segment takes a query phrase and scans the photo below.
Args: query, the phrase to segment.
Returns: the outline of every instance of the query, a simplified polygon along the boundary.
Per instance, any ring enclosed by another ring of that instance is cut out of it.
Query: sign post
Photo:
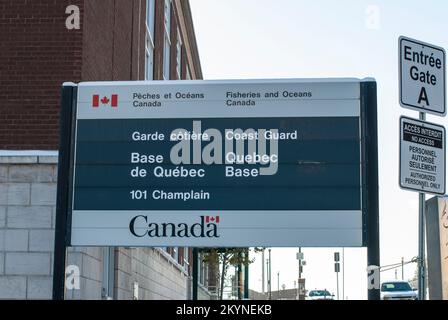
[[[419,119],[424,122],[426,118],[425,112],[441,116],[446,116],[446,54],[443,48],[420,41],[402,36],[399,40],[399,87],[400,105],[405,108],[419,111]],[[424,156],[414,155],[409,164],[414,164],[418,167],[408,168],[408,175],[414,175],[414,179],[401,172],[407,166],[400,161],[400,186],[405,189],[416,190],[412,184],[419,183],[422,190],[419,194],[419,265],[418,272],[419,300],[425,300],[425,236],[424,232],[425,226],[425,192],[443,194],[445,190],[445,158],[443,154],[443,165],[432,165],[433,171],[420,170],[422,166],[430,168],[431,164],[425,163]],[[412,135],[416,141],[424,142],[425,137],[418,137],[417,133],[405,132],[408,136]],[[439,177],[440,183],[431,180],[437,177],[437,170],[441,171],[443,166],[443,179]],[[445,140],[445,132],[443,128],[443,144]],[[400,160],[403,151],[400,147]],[[428,137],[430,141],[437,141],[432,139]],[[403,129],[400,124],[400,132]],[[415,147],[417,151],[421,147]],[[424,128],[425,124],[419,127]],[[443,152],[446,150],[443,145]]]
[[[73,83],[65,83],[62,88],[61,95],[60,130],[58,165],[58,172],[56,210],[55,235],[53,269],[53,281],[52,298],[55,300],[64,300],[65,296],[65,276],[68,233],[70,228],[68,226],[68,217],[70,197],[70,187],[72,167],[71,158],[73,154],[72,136],[73,130],[73,112],[76,101],[77,86]]]
[[[336,276],[337,288],[337,300],[339,300],[339,281],[340,263],[340,254],[339,252],[335,252],[334,255],[334,264]]]

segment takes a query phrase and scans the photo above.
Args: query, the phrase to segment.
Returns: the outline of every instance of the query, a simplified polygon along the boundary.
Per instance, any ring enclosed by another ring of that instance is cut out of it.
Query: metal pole
[[[262,256],[262,292],[264,295],[265,291],[265,270],[264,266],[265,262],[265,258],[264,254],[265,250],[263,247]]]
[[[365,177],[365,183],[362,190],[367,193],[367,197],[363,197],[363,207],[368,214],[365,218],[367,229],[365,235],[365,244],[367,247],[367,265],[370,267],[375,266],[380,267],[379,230],[379,207],[378,184],[378,147],[377,124],[377,91],[376,82],[372,81],[366,81],[360,83],[361,89],[361,112],[363,148],[363,161],[366,165],[363,168],[363,177]],[[368,300],[380,300],[380,278],[378,273],[375,283],[369,283],[368,290]]]
[[[271,273],[272,262],[271,257],[271,250],[269,247],[268,251],[269,255],[268,275],[269,279],[268,281],[269,285],[269,300],[272,300],[272,290]]]
[[[242,299],[241,290],[242,281],[241,277],[242,271],[242,265],[240,262],[237,267],[237,299],[240,300]],[[241,253],[240,254],[241,256]]]
[[[59,145],[58,168],[57,194],[56,207],[55,239],[54,246],[53,273],[53,285],[52,296],[53,300],[64,300],[65,296],[65,282],[66,254],[68,234],[67,226],[68,216],[70,181],[71,154],[72,150],[71,146],[72,122],[73,110],[76,103],[76,84],[69,84],[62,87],[60,121],[60,140]]]
[[[192,274],[192,299],[194,300],[198,300],[198,281],[199,253],[199,249],[197,248],[193,248],[193,264],[192,269],[193,267]]]
[[[280,273],[278,270],[277,274],[278,282],[278,292],[277,299],[279,299],[280,295],[280,289],[279,282],[280,284],[279,277]]]
[[[337,300],[339,300],[339,272],[336,272],[337,284]]]
[[[302,259],[298,259],[298,273],[297,290],[297,300],[300,300],[300,287],[301,271],[301,260]],[[301,248],[300,246],[298,251],[299,253],[299,258],[300,258],[301,252]]]
[[[297,288],[296,285],[296,281],[294,281],[294,289],[297,289],[296,294],[296,300],[299,300],[299,294],[298,285],[298,281],[297,284]]]
[[[419,255],[418,253],[419,258],[418,279],[418,296],[419,300],[425,300],[425,261],[424,238],[424,230],[425,200],[425,193],[419,193],[419,219],[418,230],[419,228],[418,235],[418,249]],[[425,121],[426,119],[426,114],[423,112],[419,112],[419,119]]]
[[[249,299],[249,265],[246,263],[244,267],[244,297],[245,299]],[[245,260],[248,261],[249,257],[249,253],[248,249],[245,253],[247,259]]]
[[[401,266],[402,280],[404,280],[404,257],[402,257],[401,260]]]
[[[344,301],[345,299],[345,278],[344,261],[344,246],[342,249],[342,297]]]
[[[270,299],[269,292],[270,292],[270,288],[269,273],[269,259],[266,259],[266,271],[267,275],[266,273],[267,289],[266,287],[268,299]]]

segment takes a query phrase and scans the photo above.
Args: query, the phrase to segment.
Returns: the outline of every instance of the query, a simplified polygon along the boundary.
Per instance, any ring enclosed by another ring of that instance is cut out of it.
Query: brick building
[[[100,0],[0,0],[0,298],[29,299],[51,298],[57,168],[58,128],[60,105],[60,90],[62,83],[68,81],[202,79],[202,74],[189,4],[188,0]],[[80,287],[66,290],[67,299],[189,299],[192,295],[190,286],[192,258],[191,249],[185,248],[69,248],[68,264],[80,270]],[[200,263],[200,297],[208,299],[213,296],[208,287],[208,270],[206,264]]]

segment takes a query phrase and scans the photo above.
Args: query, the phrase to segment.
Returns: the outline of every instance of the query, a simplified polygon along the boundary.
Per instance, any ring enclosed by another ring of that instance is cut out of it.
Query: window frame
[[[171,30],[172,8],[172,4],[171,0],[164,0],[164,30],[163,53],[163,63],[162,74],[163,80],[170,80],[170,70],[171,48],[171,39],[170,34]]]
[[[177,33],[176,52],[176,73],[177,77],[179,80],[182,79],[182,57],[183,59],[182,52],[183,44],[179,27],[177,27]]]
[[[145,41],[145,80],[154,80],[154,65],[155,33],[155,0],[146,0],[146,15],[145,24],[146,28]]]

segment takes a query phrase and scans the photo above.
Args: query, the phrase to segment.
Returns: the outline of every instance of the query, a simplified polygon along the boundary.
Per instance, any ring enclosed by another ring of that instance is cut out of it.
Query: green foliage
[[[256,253],[265,249],[263,248],[252,248],[254,249],[246,248],[209,248],[200,250],[202,254],[203,261],[211,265],[218,266],[217,270],[221,266],[220,278],[220,282],[219,299],[223,300],[224,283],[227,271],[230,265],[235,266],[241,265],[248,266],[256,260],[249,258],[250,249]]]
[[[249,259],[249,253],[252,249],[255,253],[260,252],[264,249],[262,248],[208,248],[206,249],[202,249],[201,252],[203,254],[203,258],[204,262],[211,264],[217,265],[221,264],[225,262],[233,266],[242,265],[247,266],[254,262],[255,259]]]

